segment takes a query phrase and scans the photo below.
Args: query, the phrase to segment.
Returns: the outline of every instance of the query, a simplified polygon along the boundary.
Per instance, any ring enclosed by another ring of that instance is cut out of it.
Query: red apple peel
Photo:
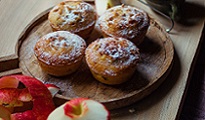
[[[11,107],[22,106],[23,104],[23,102],[27,102],[32,100],[32,97],[29,92],[27,88],[23,89],[9,88],[4,88],[0,89],[0,105],[2,105],[6,107]]]
[[[45,85],[48,89],[50,92],[53,98],[60,90],[61,89],[57,86],[53,84],[45,84]]]
[[[52,100],[52,96],[50,92],[44,84],[40,81],[34,78],[28,76],[20,75],[14,75],[10,76],[7,76],[0,79],[0,83],[1,85],[1,82],[6,83],[6,80],[11,79],[13,80],[10,80],[15,82],[15,78],[17,82],[11,86],[9,86],[17,89],[16,83],[21,82],[25,85],[29,92],[32,98],[33,106],[32,110],[28,110],[24,112],[19,113],[15,113],[11,114],[11,119],[14,120],[46,120],[48,115],[52,112],[55,108],[54,104]],[[25,96],[20,96],[21,100],[27,100],[27,97]],[[1,88],[5,88],[7,87],[6,84],[3,86],[0,85],[0,89]]]

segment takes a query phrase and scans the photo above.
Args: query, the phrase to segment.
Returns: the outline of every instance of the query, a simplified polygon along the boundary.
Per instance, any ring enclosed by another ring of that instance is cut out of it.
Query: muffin
[[[119,5],[121,6],[116,6],[109,9],[100,17],[98,23],[102,33],[104,37],[109,37],[107,36],[114,37],[122,37],[127,39],[130,40],[137,45],[139,45],[143,40],[146,34],[147,30],[149,26],[149,18],[146,12],[143,11],[134,7],[123,5]]]
[[[112,85],[119,84],[123,83],[131,78],[136,69],[137,64],[139,61],[140,55],[139,50],[135,44],[128,40],[124,38],[116,38],[109,37],[105,38],[100,38],[91,43],[86,49],[85,55],[86,61],[87,64],[94,78],[103,83]]]
[[[89,4],[85,2],[79,1],[64,1],[53,7],[53,8],[49,13],[48,18],[51,28],[52,26],[53,31],[68,31],[72,33],[78,34],[80,36],[85,39],[89,37],[89,35],[92,31],[94,27],[97,17],[97,15],[93,7]]]
[[[69,32],[65,31],[56,31],[58,32],[54,32],[47,34],[38,40],[34,47],[34,53],[42,69],[43,70],[49,74],[55,76],[64,76],[70,74],[74,72],[78,69],[82,62],[82,60],[85,54],[86,44],[84,40],[80,37],[79,36]]]

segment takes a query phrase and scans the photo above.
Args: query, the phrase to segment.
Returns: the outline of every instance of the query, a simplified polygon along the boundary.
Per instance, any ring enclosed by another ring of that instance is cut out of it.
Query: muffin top
[[[94,24],[95,24],[96,18],[97,16],[95,11],[93,7],[89,4],[85,2],[79,1],[63,1],[54,7],[50,12],[48,18],[51,25],[53,27],[57,30],[67,30],[71,32],[78,32],[85,29]]]
[[[122,37],[128,39],[133,39],[139,35],[141,35],[145,30],[146,32],[149,26],[149,19],[147,13],[146,13],[143,11],[134,7],[123,5],[118,5],[120,6],[116,6],[109,9],[99,18],[99,25],[103,32],[104,32],[110,36],[115,37],[113,36]]]
[[[126,39],[122,38],[115,38],[110,37],[106,38],[101,38],[91,43],[86,50],[86,60],[90,68],[97,73],[102,72],[101,74],[106,74],[113,75],[126,69],[129,67],[136,67],[137,62],[138,63],[140,56],[139,49],[130,41]]]
[[[58,32],[53,32],[46,35],[39,39],[35,45],[34,50],[35,55],[38,59],[39,60],[49,65],[53,65],[57,66],[62,65],[68,65],[82,59],[83,56],[86,48],[86,44],[84,40],[80,37],[79,36],[66,31],[56,31]]]

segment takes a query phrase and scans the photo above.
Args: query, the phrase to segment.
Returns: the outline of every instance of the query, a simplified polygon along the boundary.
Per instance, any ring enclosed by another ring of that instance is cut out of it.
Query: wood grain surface
[[[36,42],[43,36],[53,31],[51,27],[50,27],[48,19],[48,15],[49,9],[42,13],[34,19],[24,31],[21,35],[22,35],[19,40],[19,44],[18,54],[20,63],[20,67],[25,75],[32,76],[40,80],[45,83],[49,83],[54,84],[61,88],[61,95],[67,100],[72,99],[78,97],[84,97],[93,99],[105,104],[108,109],[114,109],[126,106],[131,104],[141,99],[149,94],[153,91],[162,83],[165,78],[169,73],[173,59],[174,53],[174,48],[171,40],[169,36],[161,26],[160,23],[156,22],[153,17],[150,21],[150,26],[147,33],[146,37],[144,41],[139,47],[141,55],[141,60],[133,77],[127,82],[120,85],[112,86],[103,84],[95,80],[92,76],[88,67],[87,66],[85,60],[77,72],[68,76],[62,77],[54,77],[46,74],[41,68],[38,63],[34,54],[34,47]],[[103,37],[97,34],[95,28],[93,32],[87,40],[87,45],[91,42],[95,40],[94,38]]]
[[[167,78],[153,93],[139,101],[129,106],[114,110],[111,111],[111,118],[114,120],[130,120],[143,119],[150,120],[148,119],[157,120],[171,120],[176,119],[180,113],[181,107],[183,104],[183,100],[185,96],[187,84],[189,80],[192,73],[193,64],[197,55],[198,50],[200,45],[200,39],[204,25],[205,15],[200,11],[204,11],[205,1],[201,0],[186,0],[186,15],[183,19],[187,21],[180,23],[176,22],[174,28],[169,35],[173,42],[175,50],[175,54],[173,66]],[[61,1],[62,0],[54,0],[50,1],[46,0],[37,0],[33,1],[23,0],[0,0],[0,8],[1,12],[0,17],[0,34],[1,38],[0,43],[0,57],[12,56],[15,55],[15,47],[20,35],[25,28],[37,15]],[[136,6],[146,11],[163,24],[166,29],[170,26],[170,22],[166,19],[158,14],[154,12],[148,7],[142,4],[136,0],[125,0],[125,3]],[[11,65],[5,64],[1,61],[0,68],[4,69]]]

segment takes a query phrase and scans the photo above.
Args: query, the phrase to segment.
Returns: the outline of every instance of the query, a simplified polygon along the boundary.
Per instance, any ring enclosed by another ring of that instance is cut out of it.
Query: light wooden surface
[[[111,117],[115,120],[133,120],[137,119],[154,120],[172,120],[177,118],[177,116],[180,112],[180,107],[182,104],[182,98],[184,97],[185,89],[191,73],[195,57],[198,49],[200,45],[200,39],[204,25],[205,18],[203,16],[201,17],[194,18],[195,24],[187,26],[187,25],[176,24],[173,31],[170,34],[170,36],[173,41],[175,49],[175,59],[171,72],[168,77],[160,87],[150,95],[144,99],[130,106],[119,109],[112,111]],[[0,37],[1,35],[0,44],[0,57],[11,55],[15,53],[15,47],[19,36],[24,29],[31,21],[36,16],[45,10],[49,8],[62,0],[0,0],[0,12],[1,10],[0,19]],[[169,26],[169,22],[152,11],[149,8],[134,0],[126,0],[127,3],[138,6],[154,16],[154,17],[160,21],[167,27]],[[199,5],[205,6],[205,0],[186,0],[190,3],[195,3]],[[189,12],[194,13],[194,11],[192,10]],[[198,13],[195,11],[197,15]]]
[[[17,40],[20,34],[23,30],[30,22],[32,19],[43,11],[47,9],[61,1],[63,0],[60,0],[15,0],[1,0],[0,3],[0,12],[1,10],[0,19],[0,37],[1,35],[0,45],[2,45],[0,48],[0,57],[12,54],[15,52],[16,39]]]

